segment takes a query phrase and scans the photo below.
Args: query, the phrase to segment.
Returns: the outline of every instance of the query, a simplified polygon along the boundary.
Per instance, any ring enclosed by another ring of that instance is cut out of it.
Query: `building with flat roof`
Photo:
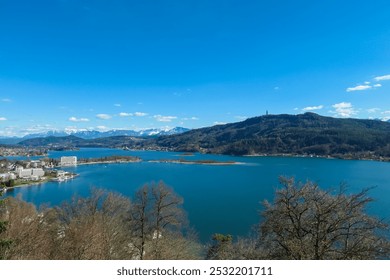
[[[75,156],[69,156],[67,157],[61,157],[61,160],[60,165],[63,166],[76,166],[77,164],[77,157]]]
[[[34,177],[34,178],[38,178],[38,179],[44,176],[45,174],[44,170],[41,168],[32,168],[25,169],[22,167],[18,167],[16,170],[17,174],[19,178],[30,179]]]
[[[32,176],[37,176],[39,178],[44,176],[45,174],[44,170],[41,168],[33,168],[32,171]]]

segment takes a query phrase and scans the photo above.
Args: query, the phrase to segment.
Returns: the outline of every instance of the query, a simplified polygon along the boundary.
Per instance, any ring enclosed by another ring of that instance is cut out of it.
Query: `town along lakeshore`
[[[92,188],[101,188],[120,193],[131,198],[137,189],[147,183],[163,181],[184,198],[184,208],[187,212],[190,224],[199,234],[200,239],[207,242],[211,235],[217,232],[236,236],[249,234],[252,225],[259,222],[259,210],[264,199],[272,201],[275,189],[279,187],[278,176],[293,176],[298,180],[312,180],[325,189],[339,190],[340,183],[346,184],[348,192],[355,193],[367,187],[374,187],[369,194],[376,200],[368,210],[372,214],[385,219],[390,217],[388,206],[390,202],[390,164],[386,162],[313,158],[281,157],[236,157],[195,153],[187,157],[177,152],[127,151],[116,149],[106,149],[90,148],[77,151],[49,152],[49,157],[58,160],[64,156],[77,156],[77,158],[100,158],[115,155],[133,156],[142,159],[138,162],[82,165],[61,167],[63,171],[79,174],[76,178],[61,183],[51,182],[28,188],[18,188],[6,194],[14,196],[21,195],[23,199],[39,205],[48,204],[52,206],[58,205],[65,200],[69,200],[75,195],[88,196]],[[212,160],[222,162],[232,161],[243,163],[226,165],[188,164],[149,162],[167,159],[178,160],[183,157],[191,161],[202,160]]]
[[[78,174],[61,170],[57,168],[72,167],[79,165],[123,163],[138,162],[142,159],[135,157],[122,155],[124,156],[109,156],[97,158],[84,158],[78,160],[77,156],[63,156],[58,159],[49,158],[47,157],[39,159],[10,160],[3,158],[0,165],[1,170],[0,177],[1,186],[5,191],[17,187],[39,185],[49,181],[58,182],[63,182],[75,178]]]

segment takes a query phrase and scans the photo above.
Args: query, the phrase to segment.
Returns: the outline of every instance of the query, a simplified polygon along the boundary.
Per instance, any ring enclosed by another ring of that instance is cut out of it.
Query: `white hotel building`
[[[37,179],[38,179],[44,176],[45,174],[44,170],[41,168],[33,168],[25,169],[22,167],[18,167],[16,170],[17,174],[19,178],[30,179],[34,178]]]
[[[61,157],[61,160],[60,165],[63,166],[76,166],[77,164],[77,157],[75,156],[69,156],[67,157]]]

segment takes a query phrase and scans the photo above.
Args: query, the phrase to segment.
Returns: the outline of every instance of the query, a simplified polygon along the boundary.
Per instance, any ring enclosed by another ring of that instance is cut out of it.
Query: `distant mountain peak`
[[[180,127],[175,127],[173,128],[160,128],[146,129],[138,131],[132,130],[125,130],[117,129],[106,131],[89,130],[85,129],[81,130],[71,129],[66,129],[62,131],[58,130],[53,130],[41,133],[29,134],[21,138],[24,140],[36,138],[48,137],[52,136],[57,137],[71,136],[75,136],[84,139],[92,139],[108,137],[115,136],[124,136],[145,137],[150,136],[171,135],[183,133],[191,130],[186,128]]]

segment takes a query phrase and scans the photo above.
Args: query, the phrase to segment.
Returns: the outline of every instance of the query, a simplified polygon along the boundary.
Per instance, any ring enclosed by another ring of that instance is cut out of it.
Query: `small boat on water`
[[[53,178],[52,177],[51,181],[58,182],[64,182],[68,180],[72,179],[75,177],[72,175],[68,176],[64,176]]]

